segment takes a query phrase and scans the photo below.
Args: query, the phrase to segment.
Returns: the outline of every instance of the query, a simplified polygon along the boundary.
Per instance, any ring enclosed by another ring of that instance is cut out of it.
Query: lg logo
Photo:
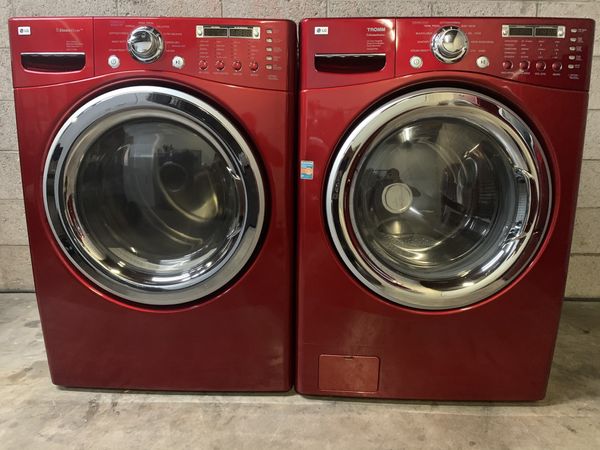
[[[317,35],[328,35],[328,31],[329,31],[327,26],[316,26],[314,29],[314,34]],[[367,31],[371,33],[378,32],[385,32],[387,28],[383,27],[367,27]]]

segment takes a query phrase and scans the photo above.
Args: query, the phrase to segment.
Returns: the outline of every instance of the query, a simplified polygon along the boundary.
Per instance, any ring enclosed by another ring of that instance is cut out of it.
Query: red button
[[[215,64],[217,70],[222,71],[224,69],[225,65],[223,61],[221,60],[220,60],[216,62],[216,66]]]
[[[537,61],[536,64],[536,70],[541,71],[545,70],[546,68],[546,63],[543,61]]]
[[[508,70],[512,69],[513,65],[512,61],[506,60],[502,63],[502,66],[504,70]]]
[[[256,61],[252,61],[249,66],[251,71],[255,72],[256,71],[258,70],[259,66],[257,62]]]
[[[207,61],[203,60],[200,60],[199,65],[200,69],[204,71],[205,70],[208,68],[208,64]]]
[[[560,62],[554,62],[552,65],[552,67],[553,71],[558,72],[562,70],[562,63]]]
[[[239,60],[235,60],[232,65],[234,70],[237,71],[241,70],[242,66],[241,62]]]
[[[520,69],[524,71],[528,70],[530,66],[530,62],[526,60],[522,61],[521,61],[519,65]]]

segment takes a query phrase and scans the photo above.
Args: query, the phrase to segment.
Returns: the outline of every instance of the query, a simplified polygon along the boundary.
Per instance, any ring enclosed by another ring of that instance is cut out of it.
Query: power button
[[[412,68],[417,69],[421,68],[423,65],[423,61],[421,57],[417,56],[411,56],[409,63]]]
[[[120,59],[115,55],[110,55],[108,59],[108,64],[111,68],[115,69],[119,67],[120,65]]]

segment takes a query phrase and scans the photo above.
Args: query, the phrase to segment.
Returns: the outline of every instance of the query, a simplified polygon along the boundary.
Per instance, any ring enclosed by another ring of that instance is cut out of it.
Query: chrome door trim
[[[43,196],[46,215],[53,234],[62,251],[73,265],[88,279],[103,289],[126,300],[144,304],[161,306],[181,304],[202,299],[225,286],[245,267],[258,245],[265,222],[265,187],[258,163],[247,141],[229,119],[205,101],[175,89],[145,85],[117,89],[96,97],[74,112],[60,128],[50,147],[43,174]],[[220,139],[227,143],[228,152],[224,152],[221,145],[215,146],[227,162],[232,164],[238,175],[236,181],[243,186],[244,204],[241,210],[240,231],[235,245],[226,259],[207,272],[197,273],[191,272],[185,277],[172,283],[144,284],[121,278],[89,255],[93,252],[93,244],[79,223],[73,221],[72,213],[66,214],[65,195],[72,197],[74,193],[74,175],[87,145],[78,141],[87,128],[114,115],[130,118],[142,111],[146,114],[150,110],[159,115],[168,115],[170,119],[194,128],[202,126],[202,122],[210,122],[211,126],[218,127],[222,134],[217,136],[217,130],[211,131]],[[77,151],[73,153],[73,145],[78,145]]]
[[[534,257],[544,237],[549,221],[552,203],[552,192],[549,166],[539,141],[523,120],[503,104],[487,96],[469,90],[450,88],[432,88],[406,94],[387,102],[362,119],[339,145],[327,176],[325,190],[325,216],[327,228],[336,250],[345,265],[359,281],[376,294],[397,304],[419,309],[439,310],[463,307],[484,300],[505,287],[523,271]],[[462,286],[455,285],[449,290],[434,289],[417,279],[406,277],[376,262],[354,229],[351,198],[354,188],[353,174],[358,173],[369,146],[386,136],[386,132],[408,119],[402,117],[410,113],[411,124],[420,118],[435,117],[430,111],[447,114],[449,107],[453,109],[452,117],[465,118],[482,126],[502,143],[513,163],[515,174],[523,178],[530,201],[523,226],[514,228],[497,254],[502,263],[494,267],[492,259],[481,270],[494,269],[475,282],[465,280]],[[502,258],[504,251],[509,256]]]

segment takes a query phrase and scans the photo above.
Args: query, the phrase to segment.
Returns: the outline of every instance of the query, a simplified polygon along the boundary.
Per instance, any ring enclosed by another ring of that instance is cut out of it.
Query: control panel
[[[594,21],[585,19],[480,18],[405,18],[396,20],[396,76],[429,71],[442,71],[446,70],[476,72],[528,83],[566,89],[585,90],[589,88],[589,70],[591,63],[594,35]]]
[[[414,18],[393,19],[358,18],[344,19],[307,19],[301,23],[301,86],[312,88],[352,85],[417,74],[433,73],[437,76],[446,72],[467,72],[487,75],[508,80],[564,89],[588,90],[594,37],[594,22],[588,19],[492,18]]]
[[[294,25],[285,21],[263,21],[208,19],[178,19],[158,18],[149,20],[129,18],[95,18],[95,61],[96,73],[109,73],[115,70],[147,70],[178,71],[186,74],[242,86],[287,90],[293,88],[291,82],[295,68]]]
[[[164,18],[92,17],[86,18],[29,18],[10,19],[10,30],[15,86],[28,86],[63,82],[114,73],[142,71],[146,74],[153,72],[173,72],[239,86],[288,91],[294,89],[296,46],[296,33],[294,22],[279,20],[221,19],[207,18]]]

